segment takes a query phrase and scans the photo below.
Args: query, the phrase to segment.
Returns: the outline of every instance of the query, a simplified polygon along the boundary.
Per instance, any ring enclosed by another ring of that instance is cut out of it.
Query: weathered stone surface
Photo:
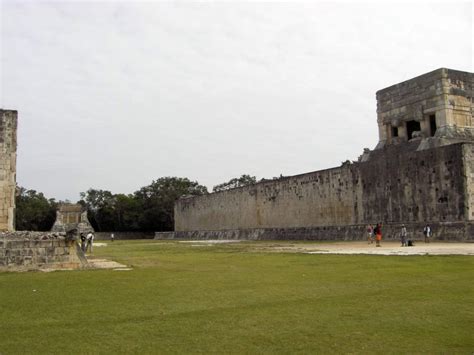
[[[0,231],[14,231],[15,201],[16,177],[16,160],[17,138],[17,111],[0,109]]]
[[[25,232],[8,232],[6,233],[0,233],[0,271],[4,270],[9,271],[37,270],[45,268],[49,269],[54,268],[63,268],[66,264],[68,268],[81,268],[87,266],[87,261],[81,251],[77,246],[76,241],[67,238],[65,233]]]
[[[373,152],[369,161],[277,180],[199,197],[179,200],[175,209],[176,231],[264,228],[292,228],[303,227],[357,225],[381,222],[385,223],[440,222],[464,220],[466,204],[473,203],[465,192],[466,182],[464,168],[464,153],[474,144],[457,144],[424,151],[417,151],[418,143],[407,143],[403,148],[392,146]]]
[[[56,220],[52,228],[52,232],[61,232],[68,233],[73,235],[77,235],[81,233],[85,234],[89,232],[95,232],[91,225],[87,217],[87,212],[81,205],[77,204],[62,204],[59,208],[56,215]]]
[[[113,232],[114,236],[114,240],[124,240],[145,239],[153,239],[154,237],[154,233],[152,232]],[[111,232],[95,232],[94,235],[94,240],[109,240],[110,242],[111,236]]]
[[[473,132],[472,128],[474,124],[472,113],[473,81],[473,73],[463,72],[445,68],[441,68],[413,79],[388,87],[377,92],[377,120],[379,128],[379,143],[376,147],[380,148],[387,144],[399,144],[408,141],[414,132],[420,130],[420,137],[456,138],[462,141],[468,139],[472,140]],[[418,122],[418,129],[409,122]],[[394,131],[392,127],[399,127]]]
[[[160,240],[190,239],[193,240],[267,240],[305,240],[326,241],[330,240],[337,241],[345,241],[366,240],[367,236],[365,225],[347,225],[345,226],[303,227],[293,228],[273,228],[218,230],[204,230],[165,232],[155,232],[155,239]],[[474,222],[460,222],[454,223],[436,222],[429,225],[433,228],[433,240],[446,241],[455,241],[474,242]],[[384,224],[382,229],[384,240],[399,240],[402,223],[391,223],[389,224]],[[407,229],[408,237],[413,240],[424,240],[423,232],[424,223],[404,223]]]

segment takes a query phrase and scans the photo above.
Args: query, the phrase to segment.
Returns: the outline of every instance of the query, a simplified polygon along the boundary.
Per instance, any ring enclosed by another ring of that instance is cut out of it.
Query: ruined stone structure
[[[17,111],[0,109],[0,271],[16,271],[46,269],[83,268],[88,266],[87,260],[77,244],[75,238],[76,233],[82,231],[93,231],[84,211],[80,205],[63,205],[58,212],[58,218],[54,227],[56,233],[40,232],[14,232],[15,226],[16,161],[17,139]]]
[[[15,209],[16,170],[17,127],[17,111],[7,110],[0,109],[0,231],[14,231]]]
[[[19,271],[49,269],[73,269],[84,268],[88,266],[87,260],[75,241],[68,238],[63,234],[42,232],[5,232],[0,234],[0,271]]]
[[[59,208],[56,215],[56,220],[52,228],[51,232],[60,232],[67,233],[71,235],[77,235],[81,233],[95,232],[89,221],[87,217],[87,213],[86,209],[79,204],[62,204]]]
[[[473,75],[474,74],[446,69],[440,69],[421,76],[384,89],[377,92],[377,118],[380,141],[376,149],[388,144],[399,144],[415,138],[426,138],[419,150],[440,145],[452,144],[457,142],[474,141],[474,127],[472,95]],[[436,139],[426,139],[434,136]]]
[[[365,239],[365,224],[383,222],[386,238],[396,238],[403,222],[412,236],[421,235],[423,224],[430,223],[433,228],[435,238],[446,240],[474,240],[474,161],[473,74],[442,68],[377,92],[377,120],[379,128],[379,142],[374,150],[365,150],[358,162],[347,162],[340,167],[258,183],[253,185],[197,197],[179,199],[175,206],[175,233],[162,236],[168,238],[241,238],[264,239]]]

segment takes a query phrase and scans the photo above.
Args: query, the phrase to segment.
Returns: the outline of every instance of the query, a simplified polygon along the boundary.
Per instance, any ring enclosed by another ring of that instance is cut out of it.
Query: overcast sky
[[[187,177],[209,187],[246,173],[267,178],[281,175],[291,175],[338,166],[346,159],[355,160],[365,147],[376,147],[377,135],[375,91],[441,67],[473,72],[473,2],[383,4],[371,3],[140,2],[18,1],[1,0],[1,35],[0,108],[19,110],[17,181],[20,186],[44,192],[47,197],[77,201],[80,192],[92,187],[119,193],[131,193],[163,176]]]

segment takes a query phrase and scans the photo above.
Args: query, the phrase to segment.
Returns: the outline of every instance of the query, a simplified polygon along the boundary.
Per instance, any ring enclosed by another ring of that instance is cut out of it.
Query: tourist
[[[368,244],[372,244],[373,242],[373,226],[370,224],[368,224],[367,227],[367,234]]]
[[[84,253],[86,249],[86,236],[85,238],[84,233],[80,233],[81,247],[81,249]]]
[[[88,248],[91,254],[92,254],[93,249],[93,245],[94,235],[92,232],[89,232],[86,237],[86,251],[85,249],[86,253]]]
[[[402,247],[407,246],[407,230],[404,224],[402,224],[402,227],[400,235],[401,237],[401,245]]]
[[[111,242],[114,242],[115,236],[114,238],[114,233],[111,233],[110,239],[111,237]]]
[[[381,245],[380,243],[382,239],[382,224],[380,223],[378,223],[375,228],[374,230],[376,242],[376,247],[380,247]]]
[[[426,225],[423,230],[424,238],[425,243],[430,243],[430,238],[432,233],[431,228],[428,223]]]

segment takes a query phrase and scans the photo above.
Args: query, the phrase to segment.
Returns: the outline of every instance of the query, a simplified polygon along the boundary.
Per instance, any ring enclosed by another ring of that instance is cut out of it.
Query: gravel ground
[[[420,242],[416,242],[414,247],[401,247],[399,242],[391,241],[382,242],[380,247],[376,247],[375,243],[369,244],[365,241],[352,241],[350,242],[314,242],[300,243],[276,242],[262,245],[256,244],[255,250],[274,252],[290,252],[316,254],[362,254],[385,255],[474,255],[474,243],[461,243],[453,242],[449,243],[435,242],[428,243]],[[246,242],[237,240],[194,240],[192,241],[179,241],[182,243],[191,243],[192,246],[209,246],[224,243]]]
[[[420,242],[411,247],[401,247],[399,242],[382,242],[380,247],[376,247],[375,244],[369,244],[366,242],[340,242],[335,243],[318,243],[317,245],[309,246],[306,248],[305,252],[312,254],[363,254],[386,255],[474,255],[474,243],[436,243],[438,242],[426,243]]]

